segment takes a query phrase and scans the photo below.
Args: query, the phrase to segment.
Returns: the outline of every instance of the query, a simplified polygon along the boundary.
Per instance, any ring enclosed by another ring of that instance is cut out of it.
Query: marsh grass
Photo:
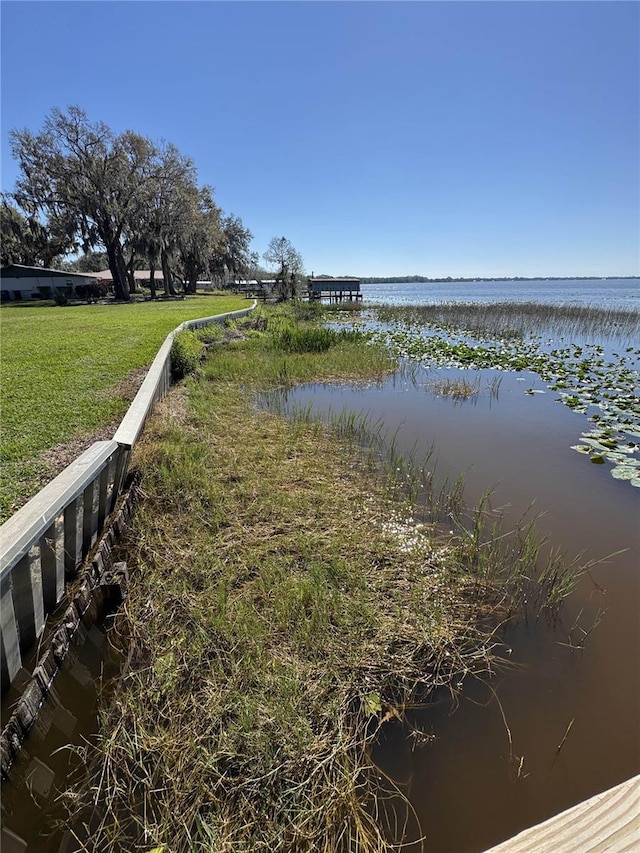
[[[524,338],[529,336],[550,333],[558,337],[573,338],[610,337],[637,340],[640,335],[640,318],[637,311],[586,305],[566,305],[520,302],[482,303],[456,303],[452,302],[417,306],[381,306],[371,309],[382,322],[401,322],[433,325],[448,330],[464,329],[477,335],[501,338]]]
[[[403,831],[402,796],[372,762],[372,747],[382,726],[399,725],[405,711],[461,677],[488,674],[495,665],[491,651],[500,643],[498,625],[516,609],[508,586],[535,584],[537,552],[532,529],[503,536],[494,514],[479,506],[472,525],[459,520],[454,537],[447,533],[454,517],[462,519],[460,482],[444,493],[433,484],[432,461],[406,459],[382,424],[344,413],[327,424],[303,409],[290,419],[255,405],[268,388],[306,380],[314,363],[318,378],[331,373],[356,378],[389,368],[388,356],[358,339],[320,353],[280,356],[266,331],[223,348],[212,347],[203,377],[173,389],[157,411],[136,454],[144,497],[124,549],[131,573],[130,594],[114,625],[113,640],[129,657],[128,667],[104,716],[97,747],[85,754],[92,771],[89,785],[68,793],[73,825],[90,827],[84,850],[147,852],[155,847],[173,851],[384,851]],[[279,383],[286,362],[286,383]]]
[[[190,374],[194,374],[198,370],[205,351],[205,343],[195,331],[183,330],[176,334],[173,340],[170,357],[171,361],[171,371],[174,379],[181,379]]]
[[[353,330],[342,330],[338,331],[324,327],[292,327],[283,329],[273,336],[274,348],[289,353],[312,353],[325,352],[340,343],[363,337],[363,333]]]
[[[560,306],[529,303],[513,303],[469,305],[461,303],[436,306],[385,306],[372,312],[388,326],[374,331],[374,338],[387,343],[399,356],[437,368],[442,367],[466,370],[488,368],[518,372],[529,371],[541,377],[550,390],[558,392],[557,400],[579,414],[588,414],[593,426],[572,449],[585,454],[596,464],[613,463],[608,470],[614,478],[627,481],[632,487],[640,487],[640,446],[636,440],[640,435],[640,378],[639,367],[640,312],[584,306]],[[530,387],[523,392],[532,396],[536,391]]]
[[[478,379],[471,381],[465,378],[460,379],[442,378],[433,380],[428,386],[437,396],[448,397],[456,401],[474,399],[478,397],[480,393],[480,383]]]

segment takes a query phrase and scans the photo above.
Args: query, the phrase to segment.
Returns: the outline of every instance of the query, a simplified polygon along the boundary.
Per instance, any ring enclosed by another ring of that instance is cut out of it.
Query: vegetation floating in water
[[[491,368],[519,372],[528,371],[538,374],[551,390],[558,392],[558,400],[576,412],[589,415],[593,426],[577,447],[591,456],[594,463],[610,462],[612,475],[635,486],[640,485],[640,442],[633,440],[640,437],[640,375],[638,369],[640,349],[628,343],[640,338],[640,314],[635,311],[597,308],[592,306],[557,306],[529,303],[470,304],[453,303],[445,305],[411,306],[377,306],[369,309],[372,316],[385,325],[376,331],[375,339],[388,344],[396,355],[432,366],[471,369]],[[585,338],[591,336],[608,343],[564,342],[563,337]],[[535,394],[533,388],[524,393]]]

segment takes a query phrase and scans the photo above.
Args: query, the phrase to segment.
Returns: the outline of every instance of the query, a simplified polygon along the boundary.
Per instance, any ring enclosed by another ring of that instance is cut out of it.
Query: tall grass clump
[[[419,486],[425,471],[405,461],[382,426],[344,415],[333,424],[316,422],[308,412],[290,419],[255,406],[256,394],[266,391],[283,362],[267,332],[210,352],[203,378],[173,388],[151,420],[135,460],[143,474],[142,501],[122,553],[130,568],[130,594],[116,620],[111,640],[127,654],[128,665],[109,706],[103,708],[101,734],[85,754],[90,776],[69,793],[70,821],[86,850],[114,851],[325,851],[390,851],[402,815],[371,755],[381,727],[402,724],[405,708],[427,700],[435,690],[492,668],[492,651],[500,642],[497,628],[512,604],[500,577],[516,564],[533,579],[535,550],[526,536],[511,541],[464,525],[452,539],[440,523],[426,521],[426,505],[435,514],[436,491],[425,500]],[[315,355],[321,378],[329,364],[370,376],[369,345],[360,340]],[[291,356],[288,381],[299,381],[299,360]],[[459,498],[445,510],[456,515]]]
[[[347,342],[365,339],[364,334],[356,330],[342,330],[338,331],[323,327],[291,327],[285,328],[274,334],[273,340],[275,348],[286,352],[305,353],[312,353],[325,352],[332,347]]]
[[[480,392],[480,384],[477,378],[473,381],[470,381],[465,378],[457,379],[445,378],[433,380],[428,386],[436,395],[450,398],[457,401],[477,398]]]
[[[396,369],[397,362],[385,344],[373,342],[366,334],[337,331],[320,327],[313,322],[298,321],[295,316],[295,307],[286,304],[260,308],[249,317],[234,324],[234,336],[211,349],[211,355],[204,367],[204,376],[212,383],[232,381],[245,382],[262,391],[274,388],[289,388],[298,383],[313,381],[333,381],[337,379],[379,380]]]
[[[205,346],[200,336],[194,331],[185,330],[177,332],[173,340],[170,357],[171,361],[171,369],[174,379],[181,379],[190,374],[194,374],[198,370],[205,351]]]

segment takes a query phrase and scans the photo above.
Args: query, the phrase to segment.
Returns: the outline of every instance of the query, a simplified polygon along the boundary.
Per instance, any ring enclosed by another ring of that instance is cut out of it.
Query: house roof
[[[93,273],[84,273],[59,270],[41,267],[29,266],[16,264],[12,264],[1,268],[0,275],[3,278],[28,278],[49,277],[80,278],[84,279],[91,278],[100,278],[99,274]]]
[[[145,281],[150,279],[150,270],[134,270],[134,279],[137,281]],[[107,269],[94,274],[99,278],[104,279],[111,279],[112,275],[111,271]],[[154,279],[157,281],[163,281],[163,275],[162,270],[156,269],[154,272]]]
[[[328,284],[345,282],[346,283],[358,283],[362,280],[360,278],[351,276],[335,277],[327,277],[324,276],[320,277],[311,277],[310,280],[311,283],[324,283]]]

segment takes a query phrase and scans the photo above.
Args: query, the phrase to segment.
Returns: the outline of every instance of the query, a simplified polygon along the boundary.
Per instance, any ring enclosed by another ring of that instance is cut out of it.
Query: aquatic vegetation
[[[470,400],[475,402],[480,395],[488,393],[492,399],[498,399],[502,377],[494,377],[483,385],[481,376],[477,375],[473,380],[458,377],[454,378],[437,376],[426,382],[425,388],[437,396],[451,399],[455,404]]]
[[[632,310],[584,305],[563,305],[520,302],[481,303],[475,302],[447,302],[416,306],[395,306],[385,305],[376,307],[377,316],[382,322],[426,324],[451,331],[463,329],[481,337],[526,338],[534,334],[549,334],[555,337],[575,339],[579,337],[591,338],[603,336],[637,338],[639,318],[637,312]]]
[[[436,379],[427,385],[436,395],[441,396],[448,397],[454,400],[463,400],[475,398],[480,394],[480,384],[477,378],[471,382],[465,379],[455,379],[445,378],[443,379]]]
[[[364,339],[364,333],[354,330],[344,330],[336,331],[332,329],[323,327],[301,328],[292,326],[284,328],[273,335],[273,343],[275,348],[284,352],[297,353],[314,353],[325,352],[338,344],[356,340]]]
[[[604,310],[588,306],[555,306],[526,304],[424,306],[410,307],[382,306],[371,311],[372,316],[386,325],[375,330],[374,339],[387,344],[396,355],[431,366],[478,370],[483,368],[536,373],[547,385],[548,389],[558,392],[557,400],[578,413],[589,416],[593,428],[582,436],[587,440],[573,447],[589,455],[594,463],[612,462],[611,475],[640,487],[640,444],[632,439],[640,437],[640,350],[628,342],[640,338],[640,315],[634,311]],[[599,336],[599,342],[566,342],[556,336],[567,333]],[[532,395],[541,391],[530,387],[523,392]]]

